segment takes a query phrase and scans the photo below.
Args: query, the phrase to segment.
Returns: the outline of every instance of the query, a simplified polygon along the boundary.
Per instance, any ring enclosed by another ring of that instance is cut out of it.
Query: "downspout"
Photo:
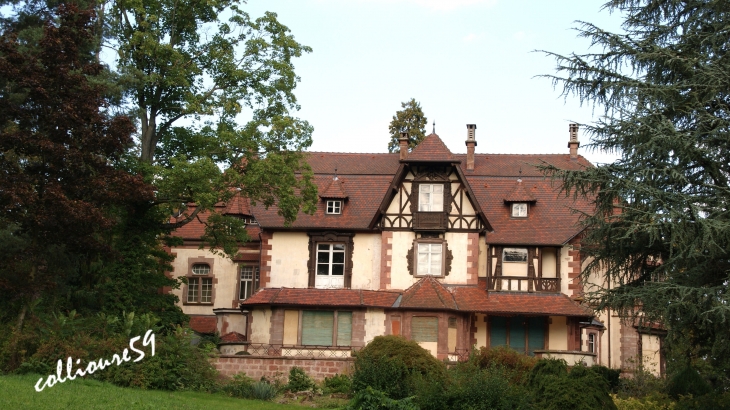
[[[611,343],[611,310],[612,309],[608,308],[608,318],[607,322],[608,340],[608,367],[612,369],[612,363],[611,358],[612,354]],[[608,280],[608,286],[609,292],[611,288],[610,281],[610,277]]]

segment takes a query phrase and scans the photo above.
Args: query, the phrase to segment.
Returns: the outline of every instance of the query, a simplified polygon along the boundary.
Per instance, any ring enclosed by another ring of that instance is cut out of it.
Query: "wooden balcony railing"
[[[503,291],[522,291],[526,292],[530,291],[539,292],[557,293],[560,292],[560,278],[533,278],[521,276],[499,276],[495,277],[490,277],[488,283],[488,290]]]

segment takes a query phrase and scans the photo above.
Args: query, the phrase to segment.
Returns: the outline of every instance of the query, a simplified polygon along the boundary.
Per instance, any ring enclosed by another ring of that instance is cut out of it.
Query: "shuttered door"
[[[525,325],[526,319],[521,316],[517,316],[510,318],[510,341],[509,345],[511,348],[520,352],[525,352]]]
[[[411,322],[412,330],[412,340],[419,342],[438,342],[438,318],[434,317],[413,317]]]
[[[507,318],[503,317],[493,316],[490,320],[491,324],[490,329],[490,347],[505,346],[507,345]]]
[[[545,339],[545,317],[532,317],[528,319],[528,352],[530,355],[534,355],[534,350],[538,349],[544,349]]]
[[[302,311],[302,345],[332,346],[334,318],[334,312],[322,311]]]
[[[352,312],[345,312],[339,311],[337,317],[338,315],[337,334],[337,346],[351,346],[352,334]]]

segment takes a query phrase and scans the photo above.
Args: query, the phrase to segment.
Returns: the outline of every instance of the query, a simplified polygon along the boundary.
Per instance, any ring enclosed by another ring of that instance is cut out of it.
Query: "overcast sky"
[[[267,11],[277,12],[280,22],[288,26],[298,42],[313,47],[313,52],[295,61],[296,71],[302,80],[295,91],[302,109],[296,115],[314,125],[312,151],[363,152],[386,152],[388,142],[388,124],[402,102],[414,98],[419,101],[429,121],[428,133],[436,121],[436,132],[454,153],[465,153],[466,123],[477,123],[477,153],[567,153],[568,127],[569,122],[590,122],[593,116],[592,107],[581,107],[574,96],[564,100],[548,79],[535,76],[555,73],[555,60],[535,50],[547,50],[560,53],[583,53],[589,50],[587,40],[576,37],[577,20],[588,21],[614,31],[620,30],[620,16],[601,9],[603,1],[583,0],[442,0],[250,0],[243,7],[255,18]],[[613,157],[580,150],[581,154],[595,162],[613,161]],[[578,137],[585,143],[588,137],[581,132]]]

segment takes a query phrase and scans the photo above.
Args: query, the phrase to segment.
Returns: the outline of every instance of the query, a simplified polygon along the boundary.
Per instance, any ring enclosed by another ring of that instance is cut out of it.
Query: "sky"
[[[476,124],[477,153],[568,153],[569,122],[589,123],[602,111],[589,106],[581,107],[577,96],[561,97],[561,88],[554,88],[550,80],[538,76],[555,73],[555,59],[535,50],[545,50],[562,54],[591,52],[589,40],[577,37],[577,21],[587,21],[612,31],[620,31],[621,16],[602,9],[603,1],[583,0],[250,0],[242,7],[254,18],[268,11],[277,13],[279,21],[289,28],[297,41],[313,48],[313,52],[294,61],[295,69],[301,80],[295,92],[302,109],[295,114],[314,126],[312,151],[357,152],[386,152],[389,139],[388,125],[401,103],[416,98],[429,121],[427,132],[434,130],[454,153],[465,153],[466,124]],[[582,148],[578,151],[594,163],[612,162],[616,157]],[[590,137],[580,132],[579,138],[584,145]]]

